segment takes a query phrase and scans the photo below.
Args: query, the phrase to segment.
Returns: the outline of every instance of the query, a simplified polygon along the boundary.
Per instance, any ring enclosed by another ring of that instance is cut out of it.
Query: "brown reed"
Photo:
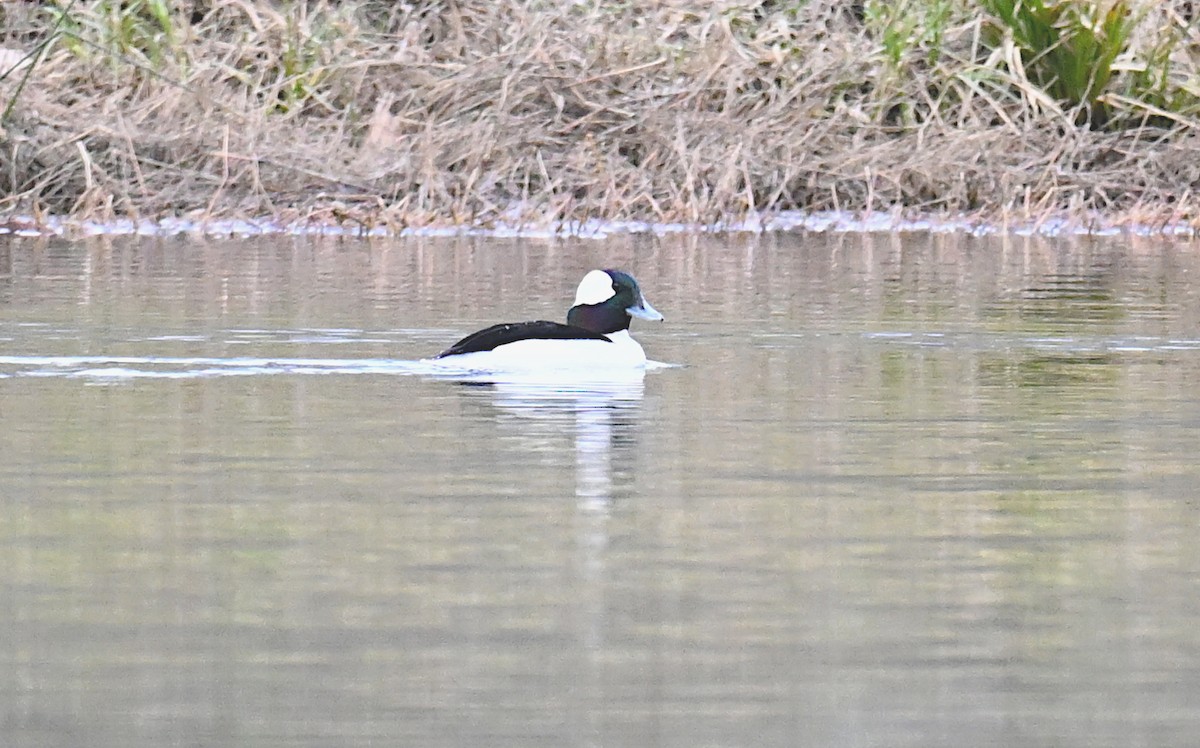
[[[7,108],[0,132],[0,215],[53,213],[77,218],[256,217],[390,226],[513,223],[544,225],[594,218],[711,223],[782,210],[886,211],[1028,220],[1052,214],[1200,224],[1200,32],[1184,0],[1133,6],[1130,41],[1111,62],[1111,81],[1088,105],[1103,104],[1107,121],[1096,123],[1046,91],[1044,67],[1035,81],[1024,73],[1030,53],[977,4],[952,0],[884,2],[755,2],[463,0],[273,2],[269,0],[58,0],[0,5],[0,100]]]

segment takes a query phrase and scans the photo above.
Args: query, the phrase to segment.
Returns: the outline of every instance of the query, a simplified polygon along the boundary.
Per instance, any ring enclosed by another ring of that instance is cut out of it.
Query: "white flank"
[[[517,341],[490,351],[462,354],[432,361],[440,366],[471,371],[508,372],[533,370],[583,373],[619,369],[640,369],[646,367],[646,357],[642,348],[625,330],[609,335],[612,342],[593,340],[534,339]]]
[[[589,305],[601,303],[611,298],[615,295],[612,278],[602,270],[593,270],[586,275],[579,284],[574,304],[578,305],[582,304]]]

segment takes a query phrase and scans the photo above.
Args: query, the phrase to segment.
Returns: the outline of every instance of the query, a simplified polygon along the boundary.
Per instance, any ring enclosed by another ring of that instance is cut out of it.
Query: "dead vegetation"
[[[592,218],[709,223],[789,209],[975,214],[988,220],[1102,213],[1116,220],[1200,222],[1200,34],[1190,2],[1092,2],[1100,16],[1062,20],[1060,2],[1016,2],[1013,12],[1050,7],[1054,29],[1072,22],[1103,44],[1095,64],[1064,31],[1041,52],[992,8],[961,0],[890,2],[457,0],[272,2],[268,0],[55,0],[0,5],[0,101],[7,107],[0,132],[0,213],[88,218],[256,217],[388,225],[531,223],[542,225]],[[1074,101],[1061,84],[1084,76]]]

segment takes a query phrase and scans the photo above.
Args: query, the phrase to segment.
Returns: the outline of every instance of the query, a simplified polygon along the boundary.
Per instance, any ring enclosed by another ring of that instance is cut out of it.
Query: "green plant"
[[[1128,0],[980,0],[999,23],[990,29],[993,47],[1002,44],[1001,35],[1009,36],[1019,52],[1021,71],[1013,70],[1013,74],[1022,73],[1032,82],[1061,104],[1078,110],[1081,117],[1099,125],[1107,121],[1111,113],[1107,105],[1098,100],[1109,86],[1114,73],[1113,62],[1128,49],[1131,33],[1136,25]]]
[[[47,11],[62,31],[65,47],[80,59],[89,60],[93,51],[97,51],[114,64],[122,60],[153,70],[159,70],[166,59],[181,60],[179,34],[170,4],[163,0],[102,0],[80,12],[71,12],[76,3],[59,3],[48,7]]]
[[[914,50],[922,53],[926,63],[936,64],[942,53],[942,42],[952,11],[950,0],[933,0],[890,2],[871,0],[864,5],[864,21],[882,45],[885,56],[893,68],[899,69]]]
[[[67,5],[56,19],[49,31],[31,52],[27,53],[24,60],[27,64],[18,64],[13,66],[0,77],[0,81],[19,69],[23,69],[22,75],[11,98],[4,106],[3,111],[0,115],[0,125],[9,120],[17,103],[29,80],[37,64],[41,60],[55,40],[63,33],[63,27],[67,20],[71,9],[77,4],[78,0],[70,0]],[[7,21],[7,17],[0,16],[0,20]]]
[[[912,127],[928,118],[938,106],[932,102],[941,96],[942,67],[939,63],[944,54],[944,37],[952,16],[951,0],[902,0],[898,2],[869,0],[864,4],[862,21],[867,33],[866,40],[871,46],[867,60],[881,72],[872,78],[872,91],[868,101],[864,101],[864,109],[881,122],[890,126]]]
[[[260,64],[273,80],[265,89],[273,92],[272,112],[299,114],[312,102],[327,108],[331,104],[323,98],[329,95],[327,86],[338,68],[337,59],[346,46],[354,43],[355,23],[353,9],[319,4],[308,8],[297,6],[278,16],[277,34],[271,35],[261,47]]]
[[[1185,20],[1177,15],[1162,18],[1156,28],[1144,35],[1148,41],[1136,59],[1124,62],[1119,68],[1125,80],[1121,92],[1130,102],[1131,115],[1140,120],[1148,115],[1148,122],[1167,127],[1172,120],[1181,121],[1200,115],[1200,84],[1194,74],[1189,74],[1186,65],[1178,66],[1172,63],[1182,43],[1191,33]],[[1183,58],[1187,56],[1185,44]]]

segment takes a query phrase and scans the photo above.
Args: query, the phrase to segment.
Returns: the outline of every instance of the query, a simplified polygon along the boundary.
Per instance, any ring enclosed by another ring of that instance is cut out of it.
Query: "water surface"
[[[1200,603],[1196,447],[1200,416],[1200,245],[1133,239],[970,238],[919,234],[682,237],[544,241],[484,239],[336,240],[2,240],[0,248],[0,714],[4,746],[323,745],[1191,745],[1200,727]],[[600,265],[629,269],[667,322],[633,325],[650,358],[679,366],[602,384],[458,383],[428,376],[416,362],[490,322],[562,317],[583,272]]]

